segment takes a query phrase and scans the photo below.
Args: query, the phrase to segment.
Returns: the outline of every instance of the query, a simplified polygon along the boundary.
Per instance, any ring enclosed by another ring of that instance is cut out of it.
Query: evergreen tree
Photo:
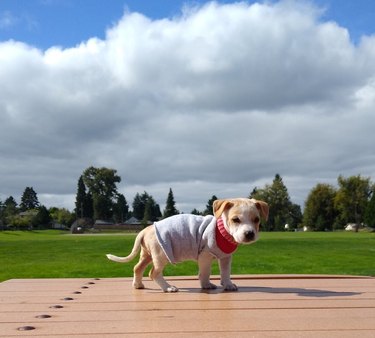
[[[84,201],[84,217],[90,218],[94,218],[94,203],[92,195],[90,192],[87,192],[86,197]]]
[[[48,210],[45,206],[41,206],[39,209],[38,213],[32,218],[32,225],[36,227],[41,227],[45,228],[49,226],[51,221],[52,220]]]
[[[160,206],[156,202],[152,196],[149,196],[146,203],[146,208],[145,208],[146,210],[149,203],[150,216],[148,216],[148,220],[151,221],[155,221],[159,219],[162,215],[160,210]]]
[[[264,188],[262,189],[255,188],[252,192],[249,197],[264,201],[269,204],[270,209],[268,221],[264,224],[265,230],[272,231],[281,231],[285,229],[285,224],[289,224],[290,228],[295,228],[301,221],[302,214],[298,205],[291,203],[288,191],[280,175],[276,174],[274,179],[271,185],[266,184]]]
[[[255,186],[249,196],[250,199],[254,198],[255,200],[259,195],[259,189],[256,187]]]
[[[133,212],[132,211],[133,216],[139,220],[142,220],[145,212],[145,200],[144,202],[140,195],[138,192],[135,196],[132,204]]]
[[[205,215],[213,215],[213,205],[214,201],[218,199],[214,194],[211,198],[211,199],[208,200],[205,211],[202,213]]]
[[[76,217],[81,218],[93,218],[94,214],[93,200],[92,195],[89,190],[87,192],[86,186],[84,182],[83,176],[81,175],[78,181],[77,188],[76,200],[75,204],[76,206],[75,211]]]
[[[194,215],[202,215],[202,214],[199,210],[198,211],[195,207],[190,213]]]
[[[148,199],[145,206],[144,214],[141,224],[142,222],[143,227],[145,227],[149,224],[147,223],[152,219],[153,209],[153,201],[150,199]]]
[[[0,227],[2,226],[4,219],[4,214],[5,206],[1,200],[0,201]]]
[[[123,223],[127,218],[129,212],[129,208],[126,200],[124,195],[120,194],[119,193],[117,200],[117,201],[114,207],[114,217],[115,221],[119,223]]]
[[[10,196],[4,201],[3,208],[3,213],[4,217],[12,216],[17,214],[18,212],[17,203],[13,197],[14,196]]]
[[[32,187],[26,187],[21,198],[20,210],[23,211],[25,211],[33,209],[37,209],[39,206],[40,205],[37,197],[37,194]]]
[[[87,198],[86,187],[83,180],[83,176],[81,175],[78,181],[78,185],[75,206],[76,204],[76,209],[75,209],[77,217],[81,218],[86,217],[87,217],[87,213],[85,211],[86,204],[87,202]]]
[[[10,195],[5,201],[0,203],[0,225],[9,223],[9,218],[17,214],[18,212],[17,203],[14,198]]]
[[[289,229],[291,230],[296,229],[300,226],[301,226],[303,218],[303,214],[301,208],[301,206],[297,204],[291,203],[289,211],[289,217],[290,215],[289,222]]]
[[[175,215],[179,214],[179,211],[176,209],[175,204],[174,196],[171,188],[170,188],[166,202],[166,206],[165,209],[163,213],[163,218],[166,218]]]
[[[147,214],[148,219],[146,220],[150,221],[154,221],[161,217],[161,214],[160,207],[155,201],[152,196],[151,196],[146,192],[144,192],[141,196],[138,192],[136,195],[133,201],[132,208],[133,206],[133,216],[140,220],[142,220],[145,218],[146,206],[149,202],[149,210],[147,210],[148,216]]]
[[[290,198],[286,187],[280,175],[276,174],[272,184],[270,187],[269,195],[270,199],[271,197],[273,214],[272,214],[270,219],[273,220],[274,229],[279,231],[284,229],[285,224],[290,223],[289,213],[291,205]]]

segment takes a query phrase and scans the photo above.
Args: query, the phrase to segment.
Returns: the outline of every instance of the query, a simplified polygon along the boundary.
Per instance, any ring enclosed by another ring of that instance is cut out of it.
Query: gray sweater
[[[216,219],[213,215],[201,216],[184,214],[169,217],[159,222],[154,222],[157,238],[159,243],[163,249],[169,261],[174,264],[186,260],[197,260],[200,253],[204,250],[208,251],[214,256],[219,259],[223,258],[231,255],[225,253],[217,246],[215,234],[216,224]]]

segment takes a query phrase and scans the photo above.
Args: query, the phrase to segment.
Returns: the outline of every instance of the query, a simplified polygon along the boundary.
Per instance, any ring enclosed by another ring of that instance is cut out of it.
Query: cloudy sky
[[[242,2],[226,1],[215,2],[153,1],[1,0],[0,5],[0,200],[13,195],[18,202],[25,187],[33,186],[42,204],[73,209],[79,175],[89,166],[116,168],[123,181],[118,186],[131,205],[135,192],[148,191],[163,208],[169,188],[173,190],[178,210],[188,212],[195,208],[202,210],[213,193],[220,198],[248,196],[251,190],[271,182],[277,172],[282,176],[293,202],[302,206],[310,190],[319,182],[335,184],[338,176],[361,175],[375,179],[375,1],[344,1],[339,0]]]

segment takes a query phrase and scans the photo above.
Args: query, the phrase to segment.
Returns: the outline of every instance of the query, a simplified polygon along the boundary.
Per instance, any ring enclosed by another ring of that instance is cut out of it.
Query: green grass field
[[[132,268],[136,261],[126,264],[121,264],[109,261],[105,256],[106,252],[121,256],[126,255],[131,251],[135,234],[79,235],[72,235],[56,231],[39,231],[29,232],[7,231],[0,233],[0,281],[15,278],[49,278],[92,277],[123,277],[132,275]],[[252,245],[239,247],[233,258],[232,274],[322,274],[375,275],[375,233],[333,232],[335,233],[262,233],[259,241]],[[198,270],[196,262],[186,262],[174,266],[169,264],[165,270],[165,275],[196,275]],[[213,274],[219,273],[216,262],[213,266]]]

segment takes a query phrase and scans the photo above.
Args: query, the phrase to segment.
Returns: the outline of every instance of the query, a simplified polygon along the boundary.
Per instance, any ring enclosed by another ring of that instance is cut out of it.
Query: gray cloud
[[[195,207],[202,209],[213,193],[220,197],[246,196],[254,187],[270,183],[276,172],[282,175],[294,202],[302,204],[310,189],[318,182],[334,183],[338,175],[362,175],[374,177],[375,163],[372,149],[375,99],[375,40],[374,36],[364,37],[358,45],[352,44],[347,30],[333,22],[322,22],[319,9],[306,5],[283,2],[274,4],[244,4],[220,5],[213,3],[198,8],[186,9],[182,15],[173,19],[153,20],[136,13],[125,13],[122,19],[108,31],[104,40],[93,38],[74,48],[62,49],[55,47],[42,51],[19,42],[5,41],[0,44],[0,156],[0,198],[20,195],[26,186],[33,186],[44,204],[73,208],[78,176],[90,165],[116,168],[123,181],[119,187],[130,203],[136,192],[149,191],[163,206],[170,186],[174,191],[179,210],[188,212]]]

